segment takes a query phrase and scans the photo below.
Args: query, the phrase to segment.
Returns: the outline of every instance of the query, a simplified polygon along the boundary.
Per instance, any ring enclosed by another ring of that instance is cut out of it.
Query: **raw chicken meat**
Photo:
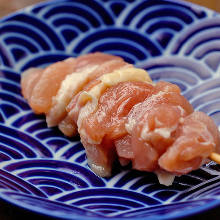
[[[45,113],[48,126],[57,126],[67,136],[80,135],[82,144],[85,148],[90,167],[99,176],[106,177],[111,175],[113,164],[117,157],[122,166],[132,163],[133,169],[156,173],[161,183],[167,185],[171,184],[175,175],[180,175],[188,173],[198,168],[205,163],[213,152],[220,153],[220,138],[218,129],[213,120],[204,113],[194,111],[191,105],[182,95],[179,86],[163,81],[154,84],[145,70],[136,68],[132,65],[125,62],[122,58],[102,53],[92,53],[75,58],[71,58],[52,64],[44,69],[38,68],[31,68],[23,72],[21,82],[22,94],[36,114]]]

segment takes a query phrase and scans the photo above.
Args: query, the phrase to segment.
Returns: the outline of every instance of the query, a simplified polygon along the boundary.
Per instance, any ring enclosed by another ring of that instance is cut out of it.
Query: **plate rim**
[[[57,217],[61,218],[65,220],[70,219],[74,220],[78,220],[78,214],[77,216],[73,216],[73,214],[69,214],[68,216],[64,216],[65,214],[59,213],[62,215],[57,216],[57,213],[53,215],[53,212],[48,213],[42,208],[37,206],[33,206],[25,203],[22,203],[18,201],[7,197],[3,192],[14,192],[10,190],[8,190],[0,189],[0,198],[6,202],[15,205],[15,206],[24,210],[32,212],[37,214],[42,215],[49,217],[57,218]],[[151,217],[147,216],[148,220],[170,220],[179,219],[185,217],[191,217],[196,215],[197,214],[201,214],[206,212],[219,206],[220,206],[220,199],[214,199],[213,201],[203,206],[199,206],[195,208],[191,209],[188,209],[182,212],[178,212],[175,216],[163,216],[159,215]],[[122,220],[122,218],[118,217],[114,217],[102,216],[101,218],[103,219],[116,220]],[[100,218],[95,217],[86,217],[80,216],[82,220],[97,220]],[[49,204],[50,203],[54,203],[62,206],[64,204],[58,201],[54,201],[48,200]],[[28,195],[29,197],[30,197],[42,200],[47,200],[46,198],[41,198],[34,195]],[[146,218],[147,217],[135,217],[135,219],[140,220],[145,220]],[[126,220],[134,220],[134,217],[126,217]],[[27,196],[28,194],[23,193],[19,192],[19,194]],[[163,205],[157,205],[159,206],[157,207],[161,206]],[[68,203],[67,206],[69,206]]]

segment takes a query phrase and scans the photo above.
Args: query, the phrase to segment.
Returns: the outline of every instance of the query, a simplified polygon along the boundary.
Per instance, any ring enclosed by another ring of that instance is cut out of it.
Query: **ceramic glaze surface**
[[[84,149],[79,141],[79,137],[66,138],[55,128],[47,128],[44,116],[35,115],[31,110],[21,94],[20,87],[20,73],[29,67],[44,67],[54,62],[73,56],[73,57],[91,52],[99,51],[121,56],[128,62],[147,70],[154,81],[165,80],[179,85],[184,96],[191,102],[195,109],[205,112],[213,118],[219,127],[220,123],[220,16],[213,11],[194,5],[180,1],[154,0],[135,1],[129,0],[57,0],[29,7],[5,18],[0,21],[0,125],[0,196],[7,201],[36,212],[60,218],[83,219],[147,219],[168,219],[186,216],[206,210],[220,204],[220,167],[212,162],[198,170],[180,177],[176,177],[172,186],[168,187],[159,184],[155,175],[151,173],[145,173],[119,167],[115,169],[112,178],[101,178],[95,175],[88,167]]]

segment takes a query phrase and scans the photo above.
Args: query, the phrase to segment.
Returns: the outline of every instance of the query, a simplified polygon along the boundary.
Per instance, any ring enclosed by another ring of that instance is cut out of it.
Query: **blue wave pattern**
[[[27,8],[4,19],[0,23],[0,61],[1,65],[0,82],[0,162],[1,166],[0,175],[0,193],[3,198],[16,204],[21,204],[25,207],[43,213],[56,209],[53,215],[57,217],[73,217],[77,219],[94,217],[99,218],[111,217],[130,218],[128,217],[162,219],[161,214],[167,218],[178,215],[183,216],[183,206],[189,210],[194,210],[219,198],[219,181],[220,170],[219,166],[213,163],[189,174],[176,178],[172,186],[166,187],[159,184],[155,175],[151,173],[144,173],[119,167],[114,170],[114,175],[110,178],[103,179],[96,176],[88,167],[84,150],[77,136],[67,140],[57,129],[47,128],[44,117],[33,114],[20,92],[20,73],[29,67],[44,67],[54,62],[90,52],[100,51],[121,56],[127,61],[143,68],[147,69],[154,81],[163,80],[178,84],[181,88],[183,93],[192,103],[196,110],[201,110],[212,116],[216,123],[220,126],[220,81],[219,77],[220,49],[220,16],[212,11],[185,3],[168,0],[153,0],[136,1],[124,0],[119,1],[111,0],[56,0]]]

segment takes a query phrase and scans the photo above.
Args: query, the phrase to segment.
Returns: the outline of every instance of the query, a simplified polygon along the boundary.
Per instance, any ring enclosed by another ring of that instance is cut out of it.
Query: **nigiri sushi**
[[[45,114],[48,127],[57,126],[67,136],[73,136],[79,134],[87,156],[89,166],[98,176],[107,177],[111,176],[114,161],[118,159],[122,166],[131,163],[133,169],[156,173],[161,184],[170,185],[176,175],[186,174],[206,163],[213,152],[220,153],[220,137],[218,129],[213,120],[204,113],[194,111],[193,107],[181,94],[180,88],[176,85],[166,82],[153,83],[147,72],[128,63],[119,57],[102,53],[92,53],[74,58],[70,58],[53,64],[44,69],[36,68],[31,68],[22,73],[21,78],[22,94],[36,114]]]

